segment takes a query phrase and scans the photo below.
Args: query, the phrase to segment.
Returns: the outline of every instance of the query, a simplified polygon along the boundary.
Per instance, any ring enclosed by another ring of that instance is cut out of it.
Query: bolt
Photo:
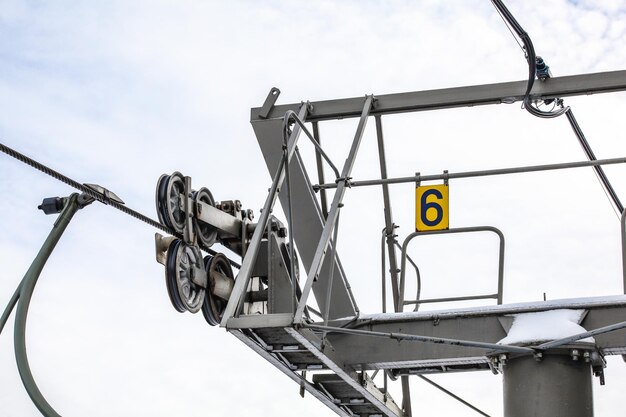
[[[578,361],[579,359],[579,350],[575,349],[574,348],[571,352],[572,359],[575,361]]]
[[[504,366],[506,363],[507,359],[507,355],[505,354],[500,354],[498,358],[499,363],[500,361],[501,366]]]

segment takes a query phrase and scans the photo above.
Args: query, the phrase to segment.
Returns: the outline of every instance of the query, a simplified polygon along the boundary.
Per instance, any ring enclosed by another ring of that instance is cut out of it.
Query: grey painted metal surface
[[[399,294],[398,268],[396,254],[395,235],[395,226],[393,221],[393,217],[388,184],[383,183],[382,188],[384,208],[385,228],[384,232],[386,241],[389,260],[389,272],[391,280],[394,308],[395,311],[402,311],[402,304]],[[376,116],[375,118],[379,159],[380,165],[381,179],[387,179],[387,167],[381,116]],[[384,301],[383,302],[383,311],[385,310]],[[385,286],[383,275],[383,287]]]
[[[499,83],[392,94],[376,95],[376,102],[371,114],[378,115],[482,105],[506,103],[512,103],[523,100],[527,80],[521,81]],[[531,93],[531,99],[552,98],[622,91],[626,90],[626,70],[549,78],[546,82],[535,83]],[[312,102],[312,110],[307,117],[308,122],[342,118],[359,117],[361,113],[363,97],[329,100]],[[268,116],[270,118],[282,118],[286,111],[299,109],[300,103],[274,106]],[[260,120],[261,108],[252,108],[251,113],[251,121]]]
[[[265,227],[268,223],[275,202],[280,188],[285,178],[284,165],[295,153],[295,145],[301,130],[299,126],[295,126],[287,145],[287,157],[283,159],[283,150],[282,123],[278,130],[274,129],[274,133],[279,139],[279,148],[274,150],[278,158],[274,171],[270,168],[270,172],[275,172],[270,190],[262,211],[258,224],[261,227],[256,227],[247,250],[246,255],[243,259],[241,268],[238,275],[232,295],[224,312],[221,326],[225,327],[229,318],[234,317],[244,301],[246,289],[260,249]],[[306,113],[306,109],[303,105],[300,115],[302,118]]]
[[[386,333],[400,333],[439,338],[471,341],[495,344],[507,335],[499,319],[512,314],[552,310],[562,308],[587,309],[588,313],[581,324],[585,329],[592,330],[626,321],[626,297],[612,297],[603,301],[598,299],[585,299],[530,303],[519,305],[503,305],[482,309],[462,309],[423,313],[408,313],[365,316],[352,322],[350,328]],[[346,363],[359,369],[412,369],[418,373],[420,369],[429,372],[438,367],[440,371],[455,371],[455,364],[463,364],[458,370],[466,370],[474,363],[476,369],[485,369],[486,349],[439,344],[404,341],[399,343],[394,340],[370,336],[334,334],[330,333],[328,339],[337,353]],[[626,328],[595,336],[597,346],[604,354],[621,354],[626,346]],[[342,322],[336,322],[334,326],[341,326]]]
[[[545,355],[541,361],[537,361],[531,356],[524,356],[508,360],[503,368],[504,394],[504,417],[536,417],[540,416],[559,417],[593,417],[593,402],[590,364],[581,361],[573,361],[569,355]]]
[[[302,291],[302,296],[295,314],[295,322],[301,322],[306,304],[307,299],[315,281],[319,281],[322,277],[318,274],[324,261],[327,248],[331,238],[331,234],[336,226],[336,223],[347,186],[347,182],[351,174],[371,108],[373,101],[373,96],[367,96],[362,106],[361,115],[349,153],[342,170],[337,189],[334,194],[329,213],[317,245],[311,266],[308,269],[308,274],[307,279]],[[320,305],[321,297],[315,296],[322,311],[327,307]],[[333,305],[339,301],[333,298]],[[339,317],[330,315],[330,317]]]
[[[315,195],[312,190],[308,174],[300,157],[297,152],[290,163],[290,176],[293,206],[293,226],[297,249],[305,269],[309,270],[313,262],[317,244],[322,234],[324,226],[323,216]],[[252,123],[260,147],[267,165],[270,172],[275,172],[282,158],[282,118],[264,121],[259,121]],[[336,275],[332,285],[333,302],[329,313],[331,317],[353,316],[356,311],[354,302],[348,290],[345,275],[337,259],[334,271]],[[327,290],[327,279],[330,270],[331,258],[326,258],[321,267],[318,280],[313,286],[314,293],[321,311],[325,311],[324,301]],[[279,197],[282,207],[286,211],[288,202],[286,193],[280,193]],[[301,119],[307,119],[301,114]],[[296,126],[294,130],[300,128]]]

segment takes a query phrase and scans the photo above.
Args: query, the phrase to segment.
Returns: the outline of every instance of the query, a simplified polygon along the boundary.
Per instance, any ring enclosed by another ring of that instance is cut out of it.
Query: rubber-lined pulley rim
[[[202,307],[202,312],[205,319],[209,325],[214,326],[218,325],[220,323],[214,315],[213,312],[210,299],[212,295],[209,287],[205,293],[205,298]],[[209,273],[209,266],[213,257],[209,255],[204,258],[205,271],[207,271],[207,276]]]
[[[203,313],[206,311],[205,317],[210,324],[209,318],[215,321],[216,325],[222,321],[223,315],[227,305],[227,301],[213,294],[213,289],[215,285],[213,277],[213,272],[219,272],[234,280],[234,274],[228,258],[222,253],[218,253],[209,260],[207,267],[207,273],[209,285],[203,306]]]
[[[162,203],[164,207],[164,214],[171,227],[178,232],[182,233],[185,226],[186,216],[181,203],[181,197],[185,198],[184,192],[185,182],[183,175],[179,172],[174,172],[168,178],[165,197]]]
[[[155,199],[157,215],[160,223],[166,226],[171,227],[167,221],[165,214],[165,209],[164,205],[166,193],[167,185],[167,180],[169,179],[169,175],[163,173],[158,180],[155,195]]]

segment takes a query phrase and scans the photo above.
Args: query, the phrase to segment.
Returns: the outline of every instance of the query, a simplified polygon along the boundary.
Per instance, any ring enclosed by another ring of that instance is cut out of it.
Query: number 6
[[[442,221],[443,217],[443,209],[441,205],[435,201],[428,202],[427,199],[430,195],[434,195],[437,200],[442,200],[443,196],[441,192],[435,189],[431,189],[426,191],[422,194],[420,203],[421,205],[421,213],[420,211],[421,220],[424,224],[430,227],[435,226]],[[434,220],[429,220],[427,214],[430,209],[436,210],[436,216]]]

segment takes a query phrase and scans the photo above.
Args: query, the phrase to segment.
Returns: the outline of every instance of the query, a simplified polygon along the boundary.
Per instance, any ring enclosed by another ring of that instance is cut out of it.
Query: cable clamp
[[[445,185],[447,186],[449,183],[449,175],[448,170],[444,170],[443,172],[443,176],[444,184]]]
[[[101,203],[108,205],[113,202],[120,204],[125,204],[123,200],[114,193],[107,189],[99,185],[95,184],[83,183],[84,186],[99,194],[102,198]]]
[[[416,172],[415,175],[415,182],[416,188],[420,186],[421,184],[421,176],[420,172]]]

